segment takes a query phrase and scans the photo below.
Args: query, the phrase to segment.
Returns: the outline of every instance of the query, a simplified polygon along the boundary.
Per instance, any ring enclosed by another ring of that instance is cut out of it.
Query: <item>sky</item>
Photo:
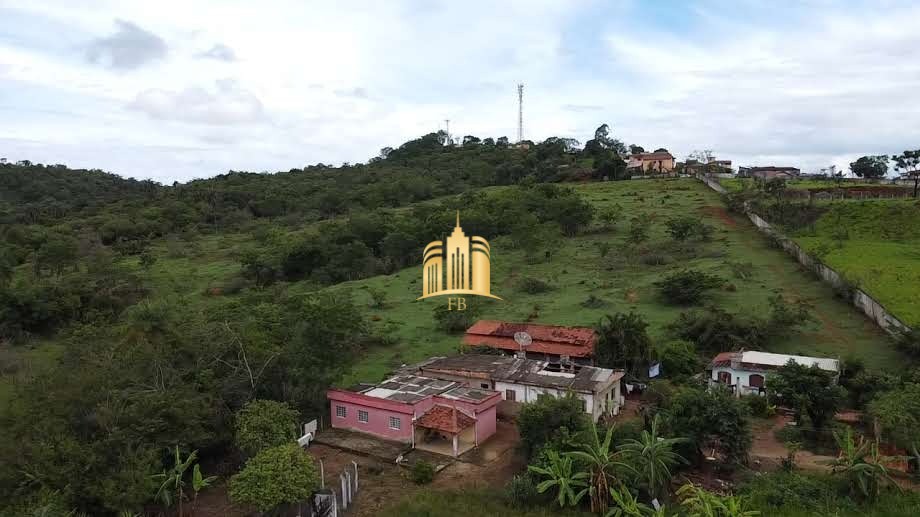
[[[365,162],[380,150],[442,128],[449,118],[451,134],[515,138],[517,121],[516,83],[524,83],[524,138],[537,141],[553,136],[590,140],[596,127],[607,122],[616,138],[652,149],[665,146],[680,160],[695,150],[708,149],[738,165],[798,166],[808,173],[833,164],[840,168],[864,154],[893,154],[920,147],[920,2],[892,1],[859,2],[726,0],[716,1],[564,0],[447,1],[173,0],[144,1],[0,0],[0,158],[107,170],[121,175],[169,184],[238,170],[274,172],[319,163]]]

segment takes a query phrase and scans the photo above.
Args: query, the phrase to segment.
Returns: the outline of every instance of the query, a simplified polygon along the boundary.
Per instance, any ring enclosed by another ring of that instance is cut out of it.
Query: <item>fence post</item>
[[[340,477],[342,492],[342,510],[346,510],[348,506],[347,493],[347,487],[345,477],[343,473]]]
[[[356,461],[352,461],[354,468],[354,486],[356,492],[358,489],[358,465]]]

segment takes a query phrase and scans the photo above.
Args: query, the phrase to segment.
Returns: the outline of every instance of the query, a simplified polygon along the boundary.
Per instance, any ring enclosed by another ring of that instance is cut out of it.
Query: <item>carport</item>
[[[455,457],[477,446],[476,431],[476,419],[466,413],[461,409],[451,406],[436,404],[414,422],[415,447],[427,451]]]

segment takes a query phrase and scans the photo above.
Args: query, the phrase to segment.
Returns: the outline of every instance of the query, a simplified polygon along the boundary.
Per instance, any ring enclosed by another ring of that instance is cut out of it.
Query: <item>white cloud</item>
[[[599,124],[609,122],[618,138],[650,148],[665,147],[680,155],[706,147],[741,164],[779,162],[810,168],[852,159],[852,155],[890,153],[920,146],[920,65],[914,58],[920,43],[918,8],[910,5],[801,5],[777,14],[778,7],[762,6],[760,16],[741,16],[754,2],[670,6],[667,10],[645,2],[559,1],[457,2],[359,1],[348,4],[294,0],[253,2],[165,0],[156,3],[122,0],[96,0],[89,6],[64,0],[13,0],[18,19],[29,21],[37,36],[23,40],[0,38],[0,110],[16,109],[16,122],[3,146],[8,157],[104,168],[128,175],[168,180],[207,176],[233,169],[282,170],[317,162],[364,161],[383,148],[438,129],[449,118],[454,135],[515,136],[517,113],[515,83],[525,82],[525,138],[564,136],[587,140]],[[96,60],[113,68],[86,63],[86,46],[63,51],[52,32],[40,28],[65,24],[97,50]],[[46,114],[52,108],[70,116]]]
[[[217,87],[213,90],[197,87],[192,87],[177,91],[171,91],[159,89],[149,89],[139,93],[134,101],[129,104],[130,108],[144,112],[154,118],[209,124],[235,124],[257,122],[264,120],[263,105],[259,99],[250,92],[240,88],[235,81],[223,80],[217,82]]]

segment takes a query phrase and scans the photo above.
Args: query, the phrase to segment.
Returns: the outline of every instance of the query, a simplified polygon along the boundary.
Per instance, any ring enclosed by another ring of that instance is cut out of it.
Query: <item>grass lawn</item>
[[[596,230],[575,238],[563,240],[549,261],[530,264],[501,237],[491,241],[493,262],[492,291],[506,301],[485,303],[481,317],[569,325],[593,325],[605,314],[635,309],[650,321],[650,331],[656,342],[669,339],[664,327],[685,309],[662,304],[652,284],[668,272],[691,267],[720,275],[736,287],[734,291],[722,290],[711,296],[711,302],[732,311],[747,311],[760,314],[767,310],[769,296],[778,293],[813,303],[816,320],[798,335],[773,347],[771,351],[837,357],[860,356],[870,368],[891,368],[903,361],[884,333],[853,307],[836,298],[833,290],[800,269],[797,263],[782,251],[771,247],[749,222],[725,213],[718,195],[696,180],[641,180],[584,184],[574,187],[598,208],[620,203],[626,216],[612,231]],[[363,300],[371,299],[362,289],[369,285],[386,291],[387,301],[384,309],[368,309],[376,326],[395,337],[393,346],[374,349],[359,360],[351,373],[341,380],[341,385],[381,380],[392,368],[431,356],[455,354],[461,338],[436,329],[432,314],[434,306],[447,303],[445,299],[415,300],[421,293],[419,267],[412,267],[395,274],[341,284],[329,289],[351,289]],[[652,267],[637,261],[625,240],[629,217],[639,216],[652,222],[650,249],[667,249],[670,239],[666,236],[663,224],[669,217],[683,214],[698,216],[716,229],[711,243],[699,245],[698,257]],[[543,294],[527,294],[516,288],[519,280],[525,277],[541,278],[556,288]],[[754,275],[745,281],[733,275],[732,263],[752,263]],[[582,303],[592,295],[604,301],[602,307],[585,308]],[[603,259],[598,247],[605,242],[611,249]]]

